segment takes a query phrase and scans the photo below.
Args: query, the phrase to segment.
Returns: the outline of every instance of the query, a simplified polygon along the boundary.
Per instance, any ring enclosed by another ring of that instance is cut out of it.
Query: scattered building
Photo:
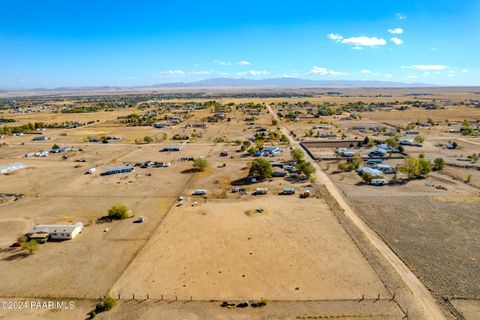
[[[50,225],[37,225],[30,231],[26,234],[29,239],[42,240],[43,238],[45,242],[48,238],[54,240],[70,240],[76,237],[80,233],[81,233],[84,227],[83,223],[77,222],[76,224],[66,225],[58,225],[54,224]]]
[[[111,175],[116,174],[125,173],[129,173],[134,171],[134,169],[132,166],[126,165],[127,166],[112,167],[107,169],[105,172],[101,173],[101,176]]]
[[[9,164],[1,166],[0,167],[0,174],[4,174],[15,171],[21,169],[26,168],[26,166],[22,163],[11,163],[13,164]]]

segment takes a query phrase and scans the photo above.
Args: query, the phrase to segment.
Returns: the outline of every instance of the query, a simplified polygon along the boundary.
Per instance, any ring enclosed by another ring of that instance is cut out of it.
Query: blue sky
[[[405,0],[321,1],[272,1],[268,0],[218,1],[106,1],[0,0],[0,88],[27,88],[38,87],[123,85],[132,86],[171,82],[185,82],[216,77],[250,78],[255,79],[287,76],[312,79],[336,79],[381,80],[452,85],[480,85],[480,0],[436,0],[414,1]]]

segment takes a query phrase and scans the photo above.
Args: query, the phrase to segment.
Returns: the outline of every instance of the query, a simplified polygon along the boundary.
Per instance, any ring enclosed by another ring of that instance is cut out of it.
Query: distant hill
[[[0,90],[0,92],[27,92],[46,93],[79,92],[101,91],[106,92],[125,91],[123,90],[134,91],[143,89],[160,88],[261,88],[284,88],[295,89],[318,88],[397,88],[430,87],[438,87],[437,85],[420,83],[408,83],[384,81],[352,80],[314,80],[283,77],[285,78],[253,79],[231,78],[215,78],[202,80],[191,82],[177,82],[157,84],[149,86],[136,86],[132,87],[112,86],[93,86],[71,87],[45,88],[37,88],[18,90]]]
[[[284,88],[317,88],[340,87],[398,87],[402,88],[407,87],[436,87],[436,85],[420,83],[407,83],[383,81],[351,80],[313,80],[294,78],[286,78],[281,78],[259,79],[260,80],[250,79],[222,78],[217,78],[209,79],[186,83],[167,83],[154,85],[154,87],[178,87],[211,88],[231,87],[240,88],[254,88],[261,87]]]

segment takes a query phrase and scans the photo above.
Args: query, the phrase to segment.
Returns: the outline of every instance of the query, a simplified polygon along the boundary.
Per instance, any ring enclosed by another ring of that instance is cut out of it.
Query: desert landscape
[[[225,92],[208,90],[195,93],[208,97],[162,99],[162,94],[133,92],[128,95],[103,96],[3,97],[0,167],[6,169],[0,177],[1,208],[0,227],[0,295],[18,302],[54,299],[75,301],[75,310],[45,310],[3,311],[2,316],[14,319],[84,319],[100,300],[110,297],[119,305],[110,311],[97,314],[100,319],[130,319],[134,313],[143,319],[300,319],[344,318],[435,319],[435,314],[446,319],[475,319],[478,314],[479,208],[479,128],[480,114],[478,89],[424,89],[432,95],[413,98],[410,93],[421,89],[338,89],[345,97],[329,97],[324,89],[310,90],[311,98],[255,98],[211,97]],[[29,231],[39,225],[73,225],[80,221],[83,229],[74,239],[37,244]],[[403,168],[409,159],[428,162],[429,170],[413,173]],[[119,206],[127,208],[120,219],[109,213]],[[379,157],[371,154],[380,148],[393,148]],[[360,167],[379,176],[368,177],[357,172]],[[97,104],[111,106],[107,108],[88,109]],[[376,178],[382,185],[371,185]]]

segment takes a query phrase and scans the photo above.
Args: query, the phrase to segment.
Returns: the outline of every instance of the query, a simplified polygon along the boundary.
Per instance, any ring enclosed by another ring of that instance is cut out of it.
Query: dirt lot
[[[193,206],[189,203],[172,211],[152,239],[114,287],[112,293],[129,296],[133,293],[158,298],[162,295],[170,297],[177,295],[179,299],[256,299],[265,298],[279,300],[341,299],[354,299],[364,294],[371,296],[386,295],[384,286],[336,220],[324,202],[317,199],[302,200],[292,196],[260,196],[247,201],[210,201]],[[250,218],[244,211],[262,207],[268,213]]]
[[[443,175],[433,174],[427,179],[411,181],[405,185],[377,187],[355,184],[361,179],[353,173],[344,173],[330,175],[355,209],[365,220],[395,251],[420,278],[437,296],[475,298],[480,296],[478,284],[479,280],[478,263],[480,259],[480,232],[480,193],[475,189]],[[434,188],[439,185],[448,190]]]

